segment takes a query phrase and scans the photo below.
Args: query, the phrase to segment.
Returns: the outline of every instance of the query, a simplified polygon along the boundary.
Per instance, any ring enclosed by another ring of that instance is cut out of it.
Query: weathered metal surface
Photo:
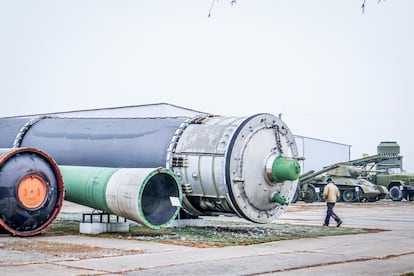
[[[64,187],[63,180],[56,162],[47,154],[43,151],[33,148],[19,148],[17,149],[0,149],[0,229],[15,236],[33,236],[42,233],[55,219],[61,209],[64,198]]]

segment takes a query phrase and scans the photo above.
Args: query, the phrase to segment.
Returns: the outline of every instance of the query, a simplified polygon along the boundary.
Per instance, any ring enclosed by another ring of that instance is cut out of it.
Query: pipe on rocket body
[[[61,173],[55,161],[45,152],[39,149],[33,148],[26,148],[8,149],[2,148],[0,151],[0,230],[4,231],[13,235],[25,237],[38,235],[44,231],[54,221],[61,210],[64,198],[64,185]]]
[[[140,223],[150,228],[157,229],[167,226],[175,219],[179,211],[179,206],[172,206],[171,198],[177,198],[181,203],[182,197],[181,186],[178,179],[171,171],[161,168],[156,169],[140,168],[111,168],[76,166],[62,166],[61,164],[60,168],[65,180],[66,192],[66,200],[108,212]]]

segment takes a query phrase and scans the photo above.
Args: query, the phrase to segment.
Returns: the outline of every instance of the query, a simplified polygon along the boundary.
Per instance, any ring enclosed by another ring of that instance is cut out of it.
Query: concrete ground
[[[346,204],[340,203],[334,208],[344,222],[341,227],[359,227],[388,230],[375,233],[290,240],[267,243],[256,245],[219,248],[198,248],[140,241],[100,238],[85,236],[48,236],[42,235],[30,238],[18,238],[5,235],[0,236],[0,275],[44,275],[48,274],[67,275],[219,275],[402,275],[408,272],[414,272],[414,202],[401,202],[381,201],[376,203]],[[296,202],[275,223],[285,223],[307,225],[322,225],[325,211],[325,203],[304,204]],[[94,249],[96,254],[55,255],[32,248],[19,251],[17,245],[23,243],[30,247],[32,240],[61,243],[63,248],[69,246],[80,249],[86,246]],[[67,202],[62,210],[65,214],[82,212],[82,208]],[[209,217],[205,219],[230,219]]]

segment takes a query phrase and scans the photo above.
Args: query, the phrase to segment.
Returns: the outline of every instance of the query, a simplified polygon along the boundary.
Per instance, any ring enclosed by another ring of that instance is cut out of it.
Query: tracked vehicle
[[[319,171],[315,172],[311,171],[301,176],[299,180],[300,182],[300,187],[297,193],[297,198],[309,203],[322,200],[322,194],[328,177],[332,178],[334,182],[340,190],[340,196],[338,201],[351,202],[362,202],[366,201],[373,202],[385,198],[389,192],[387,188],[383,186],[374,184],[366,179],[361,178],[362,170],[354,166],[343,163],[339,163],[326,167]]]

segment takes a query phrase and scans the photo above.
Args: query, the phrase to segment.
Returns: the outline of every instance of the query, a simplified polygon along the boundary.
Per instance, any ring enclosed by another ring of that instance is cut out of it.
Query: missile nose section
[[[59,169],[55,161],[47,154],[39,149],[31,148],[19,148],[17,149],[0,149],[0,229],[13,235],[25,237],[37,235],[44,231],[55,219],[59,213],[64,199],[64,186],[62,177]]]

